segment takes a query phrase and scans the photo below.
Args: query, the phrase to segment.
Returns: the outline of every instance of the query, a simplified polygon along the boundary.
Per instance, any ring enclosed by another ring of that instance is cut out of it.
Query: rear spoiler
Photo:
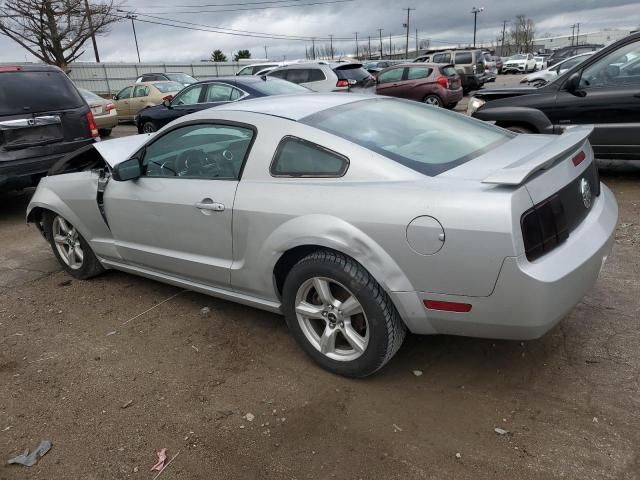
[[[521,158],[512,164],[504,168],[493,173],[484,179],[481,183],[505,185],[519,185],[536,172],[550,168],[560,159],[572,153],[576,153],[582,146],[594,129],[592,125],[586,125],[567,128],[562,135],[548,145]]]

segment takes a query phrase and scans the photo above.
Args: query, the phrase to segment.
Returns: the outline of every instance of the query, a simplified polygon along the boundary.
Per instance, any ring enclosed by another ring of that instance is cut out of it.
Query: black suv
[[[57,67],[45,65],[30,65],[28,66],[0,66],[0,190],[19,188],[35,185],[56,161],[68,153],[95,141],[99,134],[89,106],[69,78]]]
[[[568,126],[593,123],[594,127],[590,140],[597,158],[617,160],[640,160],[640,32],[629,36],[595,53],[585,61],[575,66],[543,87],[537,88],[515,88],[493,89],[476,92],[469,102],[467,113],[482,120],[495,122],[499,126],[523,133],[560,133]]]

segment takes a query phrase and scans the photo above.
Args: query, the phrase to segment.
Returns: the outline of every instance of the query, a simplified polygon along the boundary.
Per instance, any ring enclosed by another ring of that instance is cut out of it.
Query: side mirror
[[[581,76],[581,72],[575,72],[568,78],[564,86],[567,91],[577,96],[585,96],[583,91],[581,95],[579,88]]]
[[[115,166],[112,171],[112,176],[114,180],[119,181],[126,181],[138,178],[142,175],[142,173],[139,159],[135,158],[130,159],[120,163]]]
[[[162,103],[166,108],[171,109],[171,101],[167,99],[164,99]]]

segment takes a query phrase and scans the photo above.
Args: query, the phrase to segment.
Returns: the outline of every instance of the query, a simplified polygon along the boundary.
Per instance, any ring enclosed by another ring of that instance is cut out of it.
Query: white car
[[[292,64],[279,67],[268,73],[268,76],[278,78],[301,85],[314,91],[326,93],[328,92],[347,91],[351,89],[366,89],[375,86],[375,78],[358,63],[318,61]]]
[[[527,73],[532,72],[536,70],[536,61],[532,54],[517,54],[510,57],[506,60],[503,66],[503,73]]]
[[[543,56],[537,56],[533,58],[536,62],[536,71],[538,71],[543,70],[547,68],[547,57]]]
[[[555,64],[553,66],[541,71],[535,72],[524,77],[520,83],[530,84],[534,86],[541,86],[546,84],[553,80],[578,64],[584,61],[596,52],[587,52],[569,58]]]

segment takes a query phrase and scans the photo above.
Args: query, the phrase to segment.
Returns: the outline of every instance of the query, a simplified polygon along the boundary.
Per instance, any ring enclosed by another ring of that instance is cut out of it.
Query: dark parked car
[[[176,94],[170,101],[166,100],[160,105],[143,109],[136,115],[134,120],[139,133],[149,133],[154,132],[175,119],[185,115],[226,103],[265,96],[286,94],[305,93],[311,92],[306,88],[277,78],[248,76],[218,78],[214,80],[202,81],[187,87]]]
[[[629,36],[595,53],[583,62],[575,66],[546,85],[539,88],[515,88],[495,89],[478,92],[470,99],[467,113],[475,117],[521,133],[561,133],[565,128],[582,124],[594,124],[594,131],[589,138],[597,158],[640,160],[640,33]]]
[[[136,83],[144,82],[163,81],[172,81],[180,83],[184,86],[188,86],[189,85],[197,82],[198,80],[191,76],[187,74],[181,72],[165,73],[157,73],[153,72],[151,73],[146,73],[141,75],[136,79]]]
[[[463,98],[463,93],[460,78],[455,69],[452,65],[443,65],[424,63],[412,63],[396,65],[384,70],[378,74],[376,81],[376,94],[409,99],[440,107],[453,108]]]
[[[373,75],[376,75],[383,70],[387,68],[396,64],[396,62],[385,60],[387,61],[369,61],[365,62],[362,66],[366,71]]]
[[[88,105],[72,82],[59,68],[46,65],[31,65],[29,66],[0,66],[0,190],[25,187],[35,185],[46,173],[52,165],[68,153],[95,141],[99,136],[94,118]]]
[[[547,68],[562,60],[578,55],[578,54],[590,52],[598,50],[605,46],[601,44],[581,44],[583,45],[570,46],[559,48],[553,51],[551,55],[547,58]]]

